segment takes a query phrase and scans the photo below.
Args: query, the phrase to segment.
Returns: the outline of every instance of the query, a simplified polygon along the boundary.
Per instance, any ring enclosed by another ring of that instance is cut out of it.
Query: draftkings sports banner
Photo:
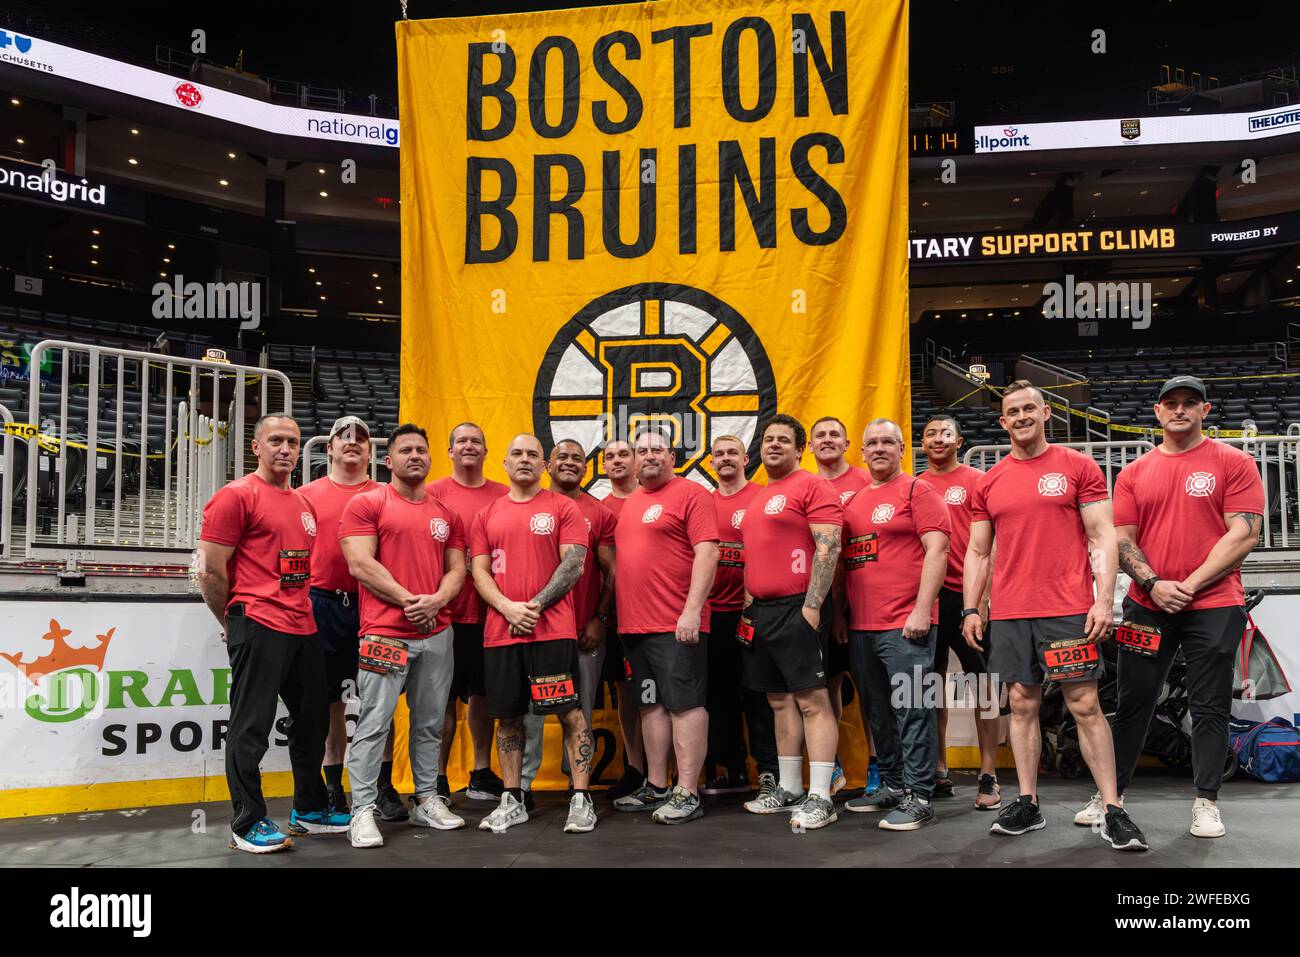
[[[500,477],[504,445],[516,432],[534,431],[546,446],[561,438],[576,438],[592,456],[586,486],[603,496],[597,449],[649,422],[673,430],[679,472],[711,485],[704,466],[712,436],[734,433],[750,444],[751,472],[758,469],[756,425],[778,409],[804,420],[835,414],[857,435],[868,418],[886,415],[909,429],[907,203],[907,0],[720,2],[716,0],[663,0],[651,3],[396,24],[403,141],[401,153],[403,293],[401,415],[440,434],[471,418],[488,432],[490,471]],[[436,454],[435,471],[450,464]]]

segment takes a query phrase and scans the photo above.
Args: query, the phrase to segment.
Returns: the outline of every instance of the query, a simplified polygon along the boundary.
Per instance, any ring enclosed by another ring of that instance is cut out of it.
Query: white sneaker
[[[1100,793],[1096,792],[1090,799],[1087,805],[1074,816],[1074,825],[1088,827],[1099,827],[1104,824],[1106,809]],[[1118,805],[1122,808],[1125,802],[1121,795]]]
[[[376,805],[372,803],[359,808],[354,808],[348,830],[349,839],[353,848],[381,847],[384,843],[383,838],[375,819]]]
[[[571,797],[569,813],[564,828],[564,833],[586,833],[592,831],[596,825],[597,819],[592,800],[589,795],[576,793]]]
[[[1225,835],[1226,830],[1222,822],[1219,810],[1215,801],[1199,797],[1194,800],[1192,812],[1192,823],[1189,832],[1194,836],[1202,838],[1217,838]]]
[[[498,833],[503,833],[514,825],[525,823],[529,819],[527,810],[523,804],[508,791],[502,794],[500,805],[479,823],[479,829]]]
[[[409,821],[413,826],[428,827],[440,830],[453,830],[466,826],[464,819],[452,812],[446,798],[435,792],[416,804],[410,814]]]

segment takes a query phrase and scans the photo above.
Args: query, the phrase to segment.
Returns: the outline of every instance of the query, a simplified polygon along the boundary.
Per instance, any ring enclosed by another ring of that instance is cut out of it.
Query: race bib
[[[358,657],[358,667],[376,674],[404,674],[407,668],[409,653],[407,643],[393,638],[378,636],[365,636],[359,644]]]
[[[279,557],[280,584],[282,588],[296,588],[307,584],[310,578],[310,554],[308,549],[280,549]]]
[[[625,656],[624,659],[625,675],[628,682],[632,681],[633,670],[630,659]]]
[[[1044,668],[1049,679],[1057,681],[1091,677],[1098,668],[1100,659],[1097,646],[1087,637],[1050,641],[1042,651]]]
[[[754,629],[751,620],[746,618],[742,617],[737,624],[736,633],[736,637],[743,645],[747,647],[751,645],[754,637]]]
[[[1125,621],[1114,630],[1114,638],[1117,644],[1125,650],[1146,657],[1154,657],[1159,653],[1161,633],[1158,627]]]
[[[851,569],[859,567],[868,562],[874,562],[878,560],[878,540],[877,533],[873,532],[850,538],[843,548],[843,555],[846,567]]]
[[[733,542],[719,542],[719,565],[724,567],[743,568],[745,564],[743,547],[743,543]]]
[[[534,714],[546,714],[578,702],[579,698],[572,672],[561,674],[530,677],[530,691]]]

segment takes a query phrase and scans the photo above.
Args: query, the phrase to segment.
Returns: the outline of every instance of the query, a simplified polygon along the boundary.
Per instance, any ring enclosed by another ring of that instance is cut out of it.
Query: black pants
[[[227,648],[231,664],[230,721],[226,745],[226,773],[234,810],[232,832],[242,835],[268,814],[261,787],[260,762],[268,749],[279,698],[284,701],[289,713],[287,733],[294,784],[294,808],[302,813],[326,808],[329,799],[320,773],[329,721],[324,653],[316,634],[302,636],[279,633],[245,616],[240,605],[234,605],[227,617]]]
[[[1232,698],[1233,659],[1246,625],[1246,613],[1241,606],[1185,611],[1175,614],[1152,611],[1127,598],[1124,602],[1124,619],[1159,627],[1162,634],[1158,655],[1148,658],[1121,648],[1118,652],[1118,707],[1112,725],[1119,793],[1123,794],[1131,780],[1146,739],[1161,688],[1169,672],[1177,649],[1181,646],[1187,665],[1187,683],[1192,724],[1191,743],[1194,780],[1198,797],[1217,799],[1225,763]]]
[[[775,718],[766,695],[744,688],[741,683],[741,647],[735,636],[741,612],[737,611],[713,612],[709,650],[707,707],[709,722],[707,763],[719,770],[738,771],[746,767],[747,755],[741,713],[749,731],[749,747],[760,772],[779,773],[775,740]]]

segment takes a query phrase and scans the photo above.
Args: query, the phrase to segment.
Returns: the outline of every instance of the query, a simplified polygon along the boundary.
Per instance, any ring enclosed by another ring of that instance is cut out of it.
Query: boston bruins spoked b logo
[[[672,435],[677,473],[713,487],[703,464],[713,437],[734,433],[744,441],[751,457],[750,474],[760,465],[758,423],[777,410],[775,380],[769,359],[749,323],[734,309],[703,290],[672,283],[642,283],[611,292],[590,302],[560,329],[543,358],[536,380],[533,402],[534,430],[546,447],[562,439],[576,439],[592,460],[582,486],[601,496],[608,487],[608,479],[597,472],[599,449],[612,439],[629,440],[644,426],[655,426]]]

